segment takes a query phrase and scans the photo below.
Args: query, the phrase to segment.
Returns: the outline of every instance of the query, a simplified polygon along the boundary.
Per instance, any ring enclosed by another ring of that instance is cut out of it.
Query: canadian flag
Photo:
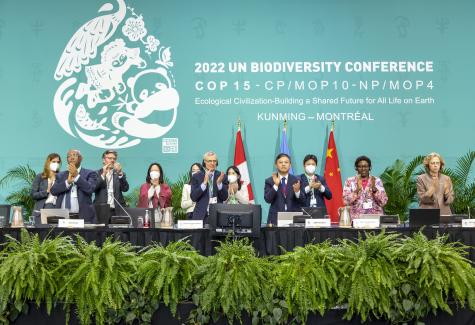
[[[234,157],[234,165],[240,170],[241,176],[242,186],[247,186],[248,193],[249,197],[249,202],[254,204],[254,198],[249,173],[244,147],[241,134],[241,129],[239,126],[236,137],[236,141]]]

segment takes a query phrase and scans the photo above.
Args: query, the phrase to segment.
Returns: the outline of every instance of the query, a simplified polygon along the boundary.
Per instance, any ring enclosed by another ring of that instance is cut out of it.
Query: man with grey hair
[[[85,222],[92,223],[96,222],[96,215],[92,203],[92,198],[96,185],[98,176],[96,172],[92,170],[86,169],[81,167],[82,156],[79,150],[72,149],[67,152],[67,159],[68,165],[67,170],[59,173],[56,178],[55,182],[50,190],[51,194],[57,196],[57,201],[56,206],[70,210],[70,214],[79,214],[79,218],[84,218]]]
[[[208,212],[209,208],[209,204],[217,203],[221,203],[227,200],[228,196],[228,190],[227,185],[223,181],[225,177],[225,174],[215,169],[218,165],[218,159],[215,152],[209,151],[204,154],[202,164],[204,168],[204,172],[198,172],[193,175],[191,181],[191,191],[190,196],[193,202],[196,202],[192,217],[191,219],[207,221]]]

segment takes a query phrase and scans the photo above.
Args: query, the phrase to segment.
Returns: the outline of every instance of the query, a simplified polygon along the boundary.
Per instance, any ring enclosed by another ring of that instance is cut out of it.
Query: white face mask
[[[306,167],[305,165],[305,170],[307,174],[314,174],[316,169],[316,166],[314,165],[307,165]]]
[[[150,174],[149,173],[151,179],[158,179],[160,176],[160,172],[156,171],[151,171]]]
[[[228,175],[228,179],[229,183],[236,183],[237,181],[237,176],[235,175]]]
[[[59,163],[55,162],[51,162],[49,166],[50,170],[56,172],[59,168]]]

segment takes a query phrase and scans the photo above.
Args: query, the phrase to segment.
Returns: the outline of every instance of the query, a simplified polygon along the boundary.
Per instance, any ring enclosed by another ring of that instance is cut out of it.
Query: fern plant
[[[329,308],[334,306],[338,298],[338,269],[340,261],[339,253],[328,241],[318,245],[310,244],[303,247],[296,247],[293,252],[289,252],[277,258],[276,275],[276,282],[278,290],[283,295],[289,313],[294,315],[299,322],[306,323],[308,313],[317,311],[322,315]]]
[[[395,255],[400,264],[401,280],[397,287],[398,291],[392,293],[394,307],[391,317],[393,321],[405,321],[422,318],[431,311],[435,314],[440,309],[452,314],[451,308],[448,304],[448,299],[454,299],[457,304],[461,306],[468,304],[469,308],[475,311],[475,270],[465,257],[467,248],[457,243],[447,243],[448,236],[439,236],[433,240],[429,240],[422,232],[418,232],[411,238],[404,238],[395,251]]]
[[[32,184],[36,176],[36,172],[28,165],[20,165],[13,168],[7,171],[6,175],[0,179],[0,187],[4,187],[9,186],[15,190],[9,194],[6,198],[7,202],[12,205],[17,205],[22,207],[27,216],[31,216],[33,209],[34,205],[34,201],[31,196],[30,191],[31,193]]]
[[[143,295],[155,300],[162,301],[165,305],[170,307],[173,315],[176,314],[177,305],[180,301],[185,300],[191,296],[193,286],[196,276],[196,271],[199,265],[205,260],[188,242],[182,241],[171,242],[167,247],[155,244],[141,253],[138,271],[138,283]]]
[[[174,221],[179,220],[187,219],[186,210],[181,208],[181,203],[182,193],[184,185],[188,183],[189,179],[188,174],[184,174],[179,176],[177,181],[173,182],[169,179],[166,178],[166,183],[169,184],[172,194],[172,201]]]
[[[124,199],[128,207],[135,207],[137,206],[140,192],[140,187],[136,187],[130,191],[126,194],[124,194]]]
[[[461,157],[457,161],[456,169],[444,168],[443,172],[451,178],[453,184],[455,197],[451,206],[454,213],[459,214],[467,214],[469,209],[472,214],[475,209],[475,176],[471,170],[475,157],[475,151],[470,150],[467,154]]]
[[[401,160],[396,160],[392,166],[386,168],[380,176],[381,180],[383,181],[384,187],[388,197],[388,201],[384,208],[386,214],[397,214],[404,221],[407,217],[408,209],[410,204],[417,201],[416,176],[425,172],[421,169],[416,169],[422,165],[424,157],[419,155],[410,161],[407,165]]]
[[[268,259],[257,258],[254,249],[247,239],[232,241],[228,239],[220,244],[215,255],[208,257],[199,268],[197,273],[198,279],[196,286],[196,292],[193,296],[193,302],[199,307],[191,316],[201,323],[208,323],[210,315],[216,321],[222,314],[231,323],[236,319],[240,320],[243,310],[253,316],[253,311],[265,310],[265,304],[272,305],[272,290],[273,284]],[[277,312],[279,318],[282,313]]]
[[[371,314],[377,318],[385,317],[389,318],[391,306],[390,293],[398,282],[398,275],[395,269],[395,257],[394,252],[397,246],[395,239],[400,235],[396,234],[386,234],[382,231],[379,235],[370,234],[366,234],[367,238],[363,241],[361,237],[357,243],[346,239],[341,241],[339,271],[340,271],[338,288],[340,289],[339,304],[347,303],[348,307],[343,319],[349,320],[356,314],[360,316],[364,322]]]
[[[4,314],[9,307],[14,307],[18,313],[22,310],[24,305],[30,301],[34,301],[38,307],[42,302],[46,304],[48,314],[50,313],[54,302],[57,296],[58,286],[57,278],[58,276],[58,269],[62,262],[70,258],[75,250],[70,237],[64,237],[60,236],[52,239],[48,238],[41,240],[38,234],[32,235],[22,228],[19,241],[6,234],[7,241],[0,257],[0,283],[2,290],[0,290],[0,314]]]
[[[122,308],[127,294],[132,289],[137,268],[137,257],[130,243],[124,243],[107,238],[101,247],[97,247],[94,242],[89,244],[78,235],[76,242],[77,252],[75,256],[64,261],[61,265],[63,272],[64,285],[58,293],[65,303],[76,304],[79,318],[82,324],[90,324],[93,315],[96,323],[103,324],[108,309],[115,310]]]

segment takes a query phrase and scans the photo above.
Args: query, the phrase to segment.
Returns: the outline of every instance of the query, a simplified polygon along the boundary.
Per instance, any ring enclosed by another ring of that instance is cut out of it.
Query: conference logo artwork
[[[148,32],[142,15],[137,13],[122,0],[117,0],[115,4],[106,3],[98,11],[99,15],[87,22],[77,30],[67,44],[59,61],[53,78],[61,82],[54,96],[54,112],[57,120],[63,129],[73,137],[79,137],[93,146],[103,148],[127,148],[138,144],[144,139],[152,139],[161,137],[171,130],[176,120],[179,97],[173,76],[170,70],[173,66],[170,48],[162,46],[158,38]]]

